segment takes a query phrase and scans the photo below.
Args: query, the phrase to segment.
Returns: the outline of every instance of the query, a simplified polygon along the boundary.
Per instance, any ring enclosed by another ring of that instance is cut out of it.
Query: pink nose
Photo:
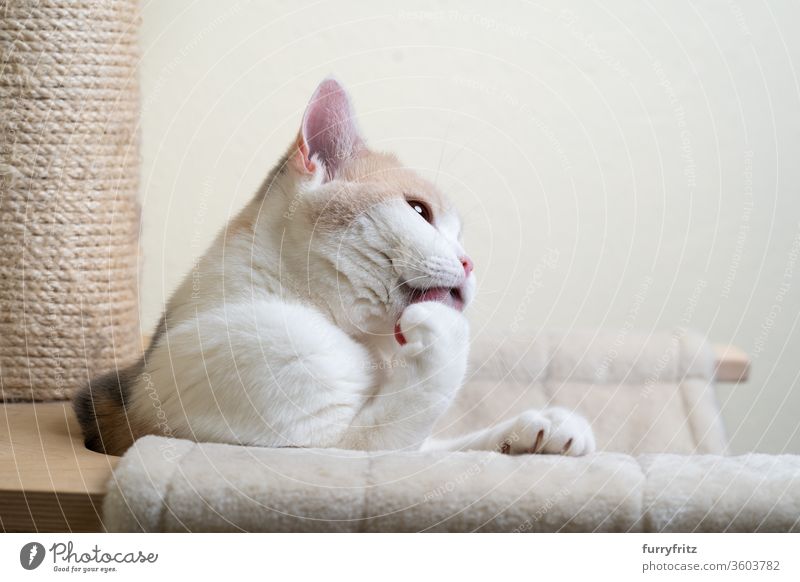
[[[472,261],[469,257],[465,256],[461,258],[461,263],[464,269],[466,275],[469,276],[474,269],[474,265]]]

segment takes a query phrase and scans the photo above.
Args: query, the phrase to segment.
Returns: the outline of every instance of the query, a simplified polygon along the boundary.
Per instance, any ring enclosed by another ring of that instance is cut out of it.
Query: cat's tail
[[[126,409],[132,385],[141,371],[143,366],[141,361],[130,367],[113,371],[95,378],[74,398],[73,407],[82,430],[86,447],[96,452],[114,455],[120,455],[129,448],[137,436],[128,418]]]

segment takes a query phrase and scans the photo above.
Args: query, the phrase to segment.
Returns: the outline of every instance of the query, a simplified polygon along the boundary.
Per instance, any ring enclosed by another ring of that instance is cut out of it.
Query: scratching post
[[[138,91],[136,78],[138,11],[136,0],[7,0],[0,12],[0,132],[0,381],[2,401],[67,399],[92,376],[127,364],[140,353],[140,331],[138,321],[138,242],[140,213],[137,200],[138,178]]]

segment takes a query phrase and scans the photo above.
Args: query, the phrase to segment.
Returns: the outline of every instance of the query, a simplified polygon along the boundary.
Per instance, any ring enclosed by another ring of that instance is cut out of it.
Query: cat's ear
[[[332,78],[325,78],[316,89],[306,109],[298,137],[297,150],[295,155],[296,167],[303,172],[312,173],[316,171],[318,163],[323,165],[327,181],[335,176],[342,162],[357,155],[365,146],[354,117],[352,106],[347,92],[339,82]]]

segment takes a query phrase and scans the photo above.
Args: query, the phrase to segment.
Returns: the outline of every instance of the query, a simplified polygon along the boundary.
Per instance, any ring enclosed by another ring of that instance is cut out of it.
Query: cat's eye
[[[432,223],[433,217],[430,207],[425,203],[421,201],[412,199],[408,199],[407,201],[410,206],[414,210],[428,223]]]

